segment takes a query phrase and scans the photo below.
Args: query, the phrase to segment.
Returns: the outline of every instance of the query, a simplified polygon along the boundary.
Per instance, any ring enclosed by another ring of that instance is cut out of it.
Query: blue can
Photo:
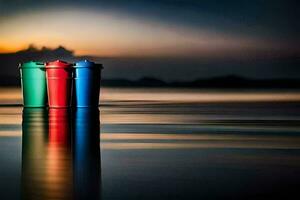
[[[97,64],[93,62],[87,61],[89,60],[83,60],[85,61],[80,61],[76,63],[75,62],[74,69],[75,67],[74,74],[74,81],[73,100],[73,105],[77,107],[98,107],[99,103],[100,86],[101,74],[101,70],[103,69],[102,64]]]

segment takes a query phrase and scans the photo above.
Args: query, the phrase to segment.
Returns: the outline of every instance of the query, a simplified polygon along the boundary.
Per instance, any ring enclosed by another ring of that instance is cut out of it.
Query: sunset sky
[[[60,45],[73,50],[76,56],[87,55],[109,58],[171,58],[182,59],[178,62],[188,61],[189,67],[199,65],[199,60],[217,61],[222,60],[247,60],[299,58],[300,52],[299,25],[300,13],[296,11],[298,3],[292,0],[230,0],[226,1],[208,0],[199,1],[195,0],[134,0],[130,1],[114,0],[110,1],[82,0],[77,1],[63,0],[44,1],[22,0],[0,0],[0,53],[14,52],[27,48],[31,43],[40,48],[44,46],[54,48]],[[259,75],[256,68],[253,72],[236,67],[234,71],[231,64],[223,70],[233,74],[243,72],[244,75],[258,75],[263,77],[269,73],[271,68],[258,67],[262,71]],[[216,70],[216,68],[204,66],[201,70],[201,75],[206,73],[212,74],[205,69]],[[160,60],[162,68],[173,63],[164,60]],[[141,71],[152,63],[142,62]],[[200,72],[198,68],[188,72],[193,76],[196,69],[198,78]],[[282,74],[282,69],[274,70],[274,74]],[[296,74],[291,70],[287,70],[287,76]],[[157,71],[149,74],[157,74]]]
[[[277,52],[284,54],[296,51],[298,47],[294,44],[297,36],[296,14],[292,2],[284,1],[264,1],[260,0],[248,1],[228,1],[224,2],[214,1],[171,1],[167,0],[153,1],[102,1],[78,1],[74,3],[70,1],[20,1],[14,0],[6,1],[0,0],[0,52],[11,52],[26,48],[30,44],[34,44],[39,47],[45,46],[52,47],[62,45],[74,50],[77,55],[87,54],[92,55],[113,57],[142,56],[214,56],[231,56],[247,54],[255,52],[263,54]]]

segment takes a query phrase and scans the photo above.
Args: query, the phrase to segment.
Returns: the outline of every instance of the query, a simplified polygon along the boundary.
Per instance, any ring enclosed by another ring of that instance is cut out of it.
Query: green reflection
[[[99,122],[99,110],[82,109],[73,111],[73,117],[70,110],[66,109],[54,109],[24,108],[23,112],[22,133],[23,138],[22,143],[22,199],[100,199],[101,171],[99,140],[100,125]]]
[[[45,187],[46,189],[47,166],[47,154],[48,132],[48,110],[41,108],[24,108],[23,112],[22,131],[22,195],[23,199],[40,199],[45,198],[46,194]]]

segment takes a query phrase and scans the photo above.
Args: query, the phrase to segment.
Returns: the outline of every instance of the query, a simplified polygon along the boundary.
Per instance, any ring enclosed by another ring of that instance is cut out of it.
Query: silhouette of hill
[[[181,81],[167,82],[154,78],[149,77],[145,77],[141,79],[135,81],[123,79],[106,79],[102,80],[102,86],[121,87],[171,87],[194,88],[283,88],[300,89],[300,79],[264,79],[260,80],[258,79],[249,79],[238,76],[232,75],[228,76],[216,77],[208,79],[199,79],[192,81]]]
[[[250,79],[235,75],[230,75],[228,76],[222,76],[203,79],[204,78],[191,81],[178,81],[168,82],[152,77],[144,77],[138,80],[118,79],[102,79],[102,86],[131,87],[180,87],[203,88],[300,88],[300,79]],[[13,53],[0,54],[0,65],[1,69],[0,80],[0,86],[20,86],[18,64],[24,62],[33,60],[35,61],[46,62],[50,60],[57,60],[58,58],[70,62],[74,62],[77,60],[88,59],[96,61],[104,60],[98,57],[86,56],[75,56],[72,50],[69,50],[62,46],[60,46],[54,49],[43,47],[40,50],[33,45],[30,45],[27,49]]]
[[[62,46],[60,46],[54,49],[46,48],[48,47],[43,47],[40,49],[36,48],[34,45],[30,45],[27,49],[23,50],[13,53],[8,53],[0,54],[1,79],[0,84],[3,85],[13,85],[19,82],[18,78],[19,74],[18,67],[19,63],[25,62],[33,60],[36,61],[45,62],[51,60],[55,60],[58,58],[66,59],[70,60],[74,60],[75,58],[73,54],[73,51],[69,50],[68,50]]]

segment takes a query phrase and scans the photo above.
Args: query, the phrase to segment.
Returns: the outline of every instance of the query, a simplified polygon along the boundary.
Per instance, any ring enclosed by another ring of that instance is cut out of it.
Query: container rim
[[[75,68],[93,68],[97,67],[101,69],[101,70],[104,69],[103,64],[91,62],[93,64],[91,65],[77,65],[77,63],[74,63],[73,66]]]
[[[54,66],[46,66],[43,68],[48,69],[68,69],[72,70],[72,65],[68,65],[70,66],[62,66],[58,67]]]
[[[19,69],[28,68],[26,69],[40,68],[40,69],[45,68],[45,63],[36,61],[29,61],[29,62],[19,63],[18,68]],[[35,66],[26,66],[26,64],[29,65],[27,64],[31,63],[35,65]]]
[[[58,69],[62,69],[67,68],[72,69],[70,68],[74,65],[71,63],[70,63],[60,60],[55,60],[57,61],[47,62],[44,64],[46,69],[51,69],[49,68],[55,69],[53,68]],[[61,64],[57,66],[58,65],[54,65],[58,63],[59,63]]]

